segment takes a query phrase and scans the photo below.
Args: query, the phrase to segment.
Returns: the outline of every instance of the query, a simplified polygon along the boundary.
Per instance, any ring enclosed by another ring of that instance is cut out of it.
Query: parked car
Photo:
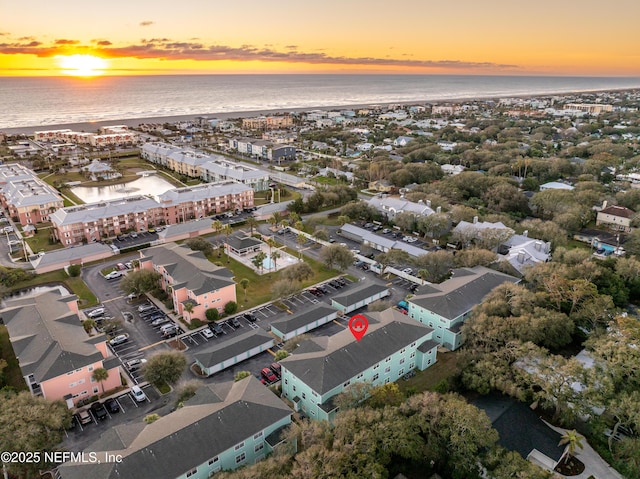
[[[137,370],[143,366],[147,361],[145,358],[136,358],[138,359],[133,359],[126,362],[125,361],[125,366],[129,371],[133,371]]]
[[[88,411],[88,409],[81,409],[77,411],[77,417],[81,425],[85,425],[90,423],[93,422],[92,418]]]
[[[324,294],[327,294],[329,292],[325,286],[323,285],[321,285],[316,288]]]
[[[127,296],[127,300],[129,301],[132,301],[141,297],[142,295],[142,293],[137,293],[133,292],[135,293],[131,293]]]
[[[324,294],[317,288],[313,287],[308,289],[308,292],[317,297],[321,296]]]
[[[335,280],[337,281],[343,286],[347,285],[346,284],[346,279],[345,281],[344,277],[340,277]]]
[[[383,234],[387,234],[391,232],[391,229],[387,228],[384,228],[382,231]]]
[[[118,263],[116,266],[117,270],[122,271],[127,269],[126,265],[123,263]]]
[[[152,310],[156,310],[157,308],[152,304],[149,303],[141,305],[138,307],[138,311],[139,313],[143,313]]]
[[[122,272],[118,271],[113,271],[104,276],[105,279],[110,280],[118,278],[122,276]]]
[[[270,368],[277,377],[280,378],[281,376],[281,366],[279,363],[275,362],[270,365]]]
[[[229,321],[234,328],[239,328],[242,326],[236,317],[233,318],[232,317]]]
[[[86,313],[86,317],[94,319],[96,318],[104,315],[106,311],[105,308],[101,307],[93,310]]]
[[[136,385],[131,387],[131,393],[136,401],[139,402],[147,401],[148,399],[146,395],[143,391],[139,386]]]
[[[402,270],[403,273],[408,274],[413,274],[413,270],[410,268],[406,268]]]
[[[128,341],[129,337],[128,333],[125,333],[118,335],[111,339],[109,342],[111,346],[116,346],[124,343]]]
[[[278,379],[270,368],[264,367],[261,371],[261,375],[267,382],[272,383],[277,381]]]
[[[169,318],[163,315],[161,316],[156,318],[149,324],[152,326],[159,326],[169,322],[170,320]]]
[[[137,238],[138,236],[139,235],[135,232],[133,232],[128,235],[132,238]]]
[[[102,403],[98,401],[99,402],[94,402],[90,407],[91,412],[92,412],[97,419],[102,421],[108,417],[108,413],[106,408],[105,407]]]
[[[115,398],[110,398],[106,400],[104,404],[109,413],[116,413],[120,411],[120,406],[118,402]]]
[[[245,319],[249,322],[253,323],[257,321],[257,317],[252,313],[249,312],[244,314],[244,319]]]
[[[200,331],[203,336],[207,339],[213,339],[215,336],[212,331],[208,328],[206,328]]]
[[[213,322],[211,323],[209,323],[209,327],[212,332],[217,336],[223,334],[224,334],[223,328],[222,327],[219,323]]]

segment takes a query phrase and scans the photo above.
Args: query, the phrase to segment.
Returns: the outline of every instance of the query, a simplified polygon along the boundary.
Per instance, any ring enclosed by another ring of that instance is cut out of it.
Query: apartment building
[[[34,396],[42,396],[48,400],[65,400],[69,408],[73,408],[80,400],[115,388],[121,385],[118,358],[112,355],[106,344],[107,338],[103,333],[90,336],[85,332],[78,314],[77,296],[73,295],[64,296],[58,291],[49,291],[33,296],[7,300],[4,308],[0,313],[8,331],[11,343],[27,386]],[[93,371],[99,368],[105,368],[109,374],[107,379],[100,384],[92,378]]]
[[[141,421],[134,424],[123,424],[106,430],[96,442],[88,447],[85,451],[97,454],[99,462],[90,461],[68,462],[58,467],[58,476],[62,479],[76,479],[81,478],[104,479],[134,478],[139,479],[173,478],[178,479],[206,479],[223,470],[231,470],[260,461],[284,442],[282,431],[291,424],[291,410],[274,394],[251,375],[239,381],[205,385],[196,391],[195,396],[185,402],[183,406],[148,425]],[[109,460],[109,454],[122,456],[120,461]]]
[[[263,191],[269,189],[269,174],[261,170],[239,163],[232,162],[220,156],[201,165],[201,179],[206,182],[212,182],[228,180],[232,180],[250,187],[255,191]]]
[[[244,118],[242,121],[242,129],[271,129],[284,128],[293,126],[293,118],[287,114],[282,116],[271,116],[267,117],[263,116],[252,118]]]
[[[352,384],[362,382],[377,386],[394,382],[413,369],[423,370],[435,363],[438,343],[432,339],[433,329],[417,323],[394,309],[388,309],[382,312],[365,314],[369,323],[367,334],[357,343],[348,329],[331,336],[312,338],[301,343],[294,353],[280,362],[282,369],[282,395],[293,403],[295,409],[316,420],[332,420],[338,410],[332,399]]]
[[[199,251],[194,251],[186,246],[173,243],[149,248],[140,251],[140,268],[155,271],[161,275],[160,286],[172,297],[174,310],[188,322],[195,318],[202,320],[206,319],[205,313],[207,309],[215,308],[222,314],[225,306],[229,301],[236,301],[236,285],[233,279],[233,273],[226,268],[218,266],[212,263]]]
[[[64,202],[62,198],[55,189],[39,179],[33,171],[17,163],[0,165],[0,202],[8,211],[10,216],[16,218],[19,223],[24,226],[49,221],[51,214],[63,206]]]
[[[54,237],[66,246],[88,243],[130,232],[146,231],[150,227],[182,223],[209,215],[231,210],[253,207],[253,191],[250,187],[231,181],[225,181],[169,190],[156,198],[137,196],[70,207],[60,208],[49,216]]]
[[[271,141],[249,138],[234,138],[229,140],[229,147],[235,149],[240,153],[248,155],[256,158],[280,163],[281,161],[296,160],[296,151],[295,146],[278,144],[274,145]]]
[[[105,126],[100,128],[100,134],[85,132],[78,132],[68,129],[54,130],[36,131],[34,134],[35,141],[52,142],[68,142],[78,144],[86,144],[97,147],[104,146],[116,146],[132,144],[138,141],[138,137],[137,133],[131,131],[124,125],[116,125],[112,126]]]
[[[426,284],[419,287],[414,296],[408,300],[409,309],[408,316],[431,328],[435,329],[433,339],[448,349],[455,350],[462,344],[461,329],[463,323],[471,314],[473,308],[482,302],[483,298],[495,288],[506,282],[517,283],[521,280],[512,276],[481,266],[470,268],[460,268],[453,271],[451,278],[439,284]]]

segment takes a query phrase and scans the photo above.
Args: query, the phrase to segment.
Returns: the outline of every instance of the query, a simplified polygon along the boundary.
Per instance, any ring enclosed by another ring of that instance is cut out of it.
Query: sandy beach
[[[118,125],[126,125],[133,128],[145,123],[173,123],[192,120],[198,117],[205,117],[223,119],[232,119],[284,113],[296,113],[317,110],[325,111],[369,108],[374,105],[378,106],[399,105],[407,106],[414,105],[457,103],[472,101],[496,101],[504,97],[477,97],[430,100],[424,100],[366,103],[342,105],[290,108],[253,110],[229,112],[217,112],[194,114],[137,118],[128,118],[113,120],[56,124],[41,126],[30,126],[11,128],[0,128],[0,132],[8,134],[17,134],[32,135],[35,131],[46,130],[69,129],[75,131],[96,132],[101,126]],[[636,90],[633,88],[623,88],[619,89],[593,90],[571,92],[536,94],[508,95],[509,98],[528,98],[578,95],[582,93],[621,92]]]

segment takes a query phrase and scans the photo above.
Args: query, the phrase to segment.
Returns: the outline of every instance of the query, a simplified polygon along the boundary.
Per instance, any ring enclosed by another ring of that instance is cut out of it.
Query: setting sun
[[[65,74],[73,76],[95,76],[103,74],[108,65],[106,60],[95,56],[84,54],[76,54],[74,55],[58,57],[58,62],[60,67]]]

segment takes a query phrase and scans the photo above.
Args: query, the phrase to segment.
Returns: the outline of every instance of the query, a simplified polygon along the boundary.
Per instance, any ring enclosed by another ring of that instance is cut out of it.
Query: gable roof
[[[631,210],[625,207],[612,205],[599,211],[599,213],[606,214],[614,216],[621,217],[629,219],[633,217],[635,213]]]
[[[358,286],[332,298],[332,301],[345,307],[350,306],[377,294],[388,291],[388,287],[378,284],[363,284]]]
[[[148,248],[141,251],[141,262],[150,261],[156,266],[162,266],[175,282],[171,285],[175,290],[184,287],[198,295],[235,284],[232,279],[232,273],[226,268],[218,266],[208,261],[202,252],[191,250],[187,245],[178,245],[174,243]]]
[[[142,423],[117,426],[103,434],[100,439],[88,447],[86,451],[102,451],[122,455],[122,461],[104,464],[82,463],[66,463],[59,467],[60,476],[64,479],[105,479],[178,477],[278,422],[290,416],[292,412],[282,401],[256,379],[251,376],[237,382],[207,385],[200,388],[194,397],[186,402],[184,406],[148,425]],[[98,452],[98,457],[103,457],[103,452]]]
[[[257,329],[237,336],[221,344],[216,344],[203,348],[193,355],[195,359],[207,369],[229,359],[231,359],[256,347],[264,344],[270,340],[273,342],[274,338],[265,331],[261,329]]]
[[[419,288],[415,296],[407,301],[412,304],[432,312],[447,319],[452,320],[465,313],[481,302],[484,297],[496,287],[506,282],[518,283],[520,279],[482,266],[477,266],[473,268],[462,268],[454,270],[452,277],[438,285],[430,285],[429,291]]]
[[[330,391],[389,356],[416,341],[424,342],[432,335],[433,329],[423,325],[390,308],[380,313],[368,313],[364,315],[370,323],[367,332],[359,342],[355,341],[350,331],[346,329],[330,337],[318,338],[305,342],[290,356],[280,361],[283,368],[289,371],[316,392],[322,395]],[[307,346],[307,342],[313,343]]]
[[[7,327],[14,352],[19,361],[23,376],[32,374],[38,383],[103,360],[102,354],[95,345],[106,340],[103,334],[91,337],[86,334],[76,313],[72,311],[69,303],[77,301],[76,295],[63,296],[59,291],[49,291],[38,295],[6,301],[6,306],[1,312],[3,320]]]
[[[337,311],[322,301],[297,313],[279,320],[272,322],[271,327],[285,334],[295,330],[305,325],[310,324],[318,320],[326,317],[332,315],[335,317],[337,316]]]

